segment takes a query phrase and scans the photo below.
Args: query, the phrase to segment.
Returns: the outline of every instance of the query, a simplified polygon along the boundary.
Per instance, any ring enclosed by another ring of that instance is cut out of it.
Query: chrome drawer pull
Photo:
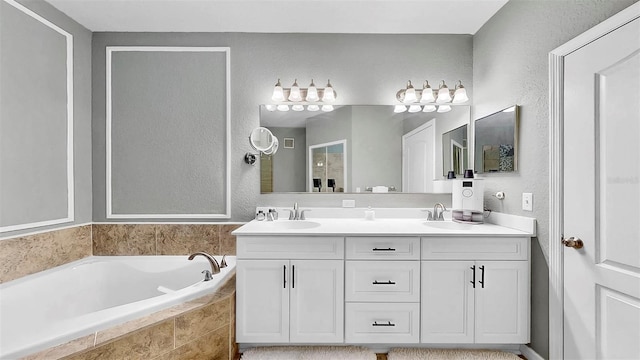
[[[396,249],[392,248],[385,248],[387,249],[381,248],[373,248],[372,251],[396,251]]]
[[[378,324],[377,321],[373,321],[375,322],[371,325],[375,327],[378,326],[384,326],[389,327],[396,326],[396,325],[392,323],[389,320],[387,324],[381,323],[383,324]]]
[[[396,283],[397,282],[393,282],[389,280],[390,281],[383,282],[379,282],[376,280],[374,280],[372,284],[375,285],[395,285]]]

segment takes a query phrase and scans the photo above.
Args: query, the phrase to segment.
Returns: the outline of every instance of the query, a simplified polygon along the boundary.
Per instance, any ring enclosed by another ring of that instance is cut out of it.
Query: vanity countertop
[[[365,236],[370,235],[405,236],[535,236],[534,231],[526,231],[504,226],[487,223],[474,225],[447,221],[426,221],[422,219],[400,219],[396,218],[390,219],[379,219],[371,220],[348,218],[313,218],[306,220],[292,220],[260,221],[254,220],[233,231],[232,234],[238,236],[277,235],[288,235],[321,236],[325,235],[336,236]]]

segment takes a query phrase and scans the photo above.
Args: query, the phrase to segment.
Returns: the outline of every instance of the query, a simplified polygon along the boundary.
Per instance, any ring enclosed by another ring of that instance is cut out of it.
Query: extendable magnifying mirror
[[[276,153],[279,144],[278,140],[268,128],[264,127],[256,127],[251,133],[249,137],[250,144],[252,148],[259,152],[258,156],[261,153],[268,155],[272,155]],[[256,154],[247,153],[245,156],[245,163],[252,165],[256,162]]]

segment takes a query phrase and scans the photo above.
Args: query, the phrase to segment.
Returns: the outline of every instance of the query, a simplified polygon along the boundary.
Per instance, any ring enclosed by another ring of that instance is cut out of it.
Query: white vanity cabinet
[[[237,236],[237,302],[236,306],[237,326],[237,342],[242,343],[343,343],[344,305],[344,237],[256,236]]]
[[[446,238],[422,237],[421,296],[422,319],[421,324],[421,343],[468,343],[521,344],[529,342],[530,287],[529,272],[529,238],[495,237],[450,237]]]
[[[347,237],[345,241],[346,249],[345,274],[345,343],[419,343],[420,295],[420,237],[392,237],[388,236],[374,237],[361,236],[363,237]]]

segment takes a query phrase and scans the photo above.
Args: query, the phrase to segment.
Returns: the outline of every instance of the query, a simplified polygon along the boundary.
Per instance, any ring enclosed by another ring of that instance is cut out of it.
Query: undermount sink
[[[263,222],[268,226],[279,229],[308,229],[318,227],[320,226],[320,223],[312,221],[302,220],[280,220],[282,221]]]
[[[441,229],[452,230],[470,230],[472,229],[474,225],[470,224],[461,223],[450,221],[428,221],[423,224],[430,227]]]

